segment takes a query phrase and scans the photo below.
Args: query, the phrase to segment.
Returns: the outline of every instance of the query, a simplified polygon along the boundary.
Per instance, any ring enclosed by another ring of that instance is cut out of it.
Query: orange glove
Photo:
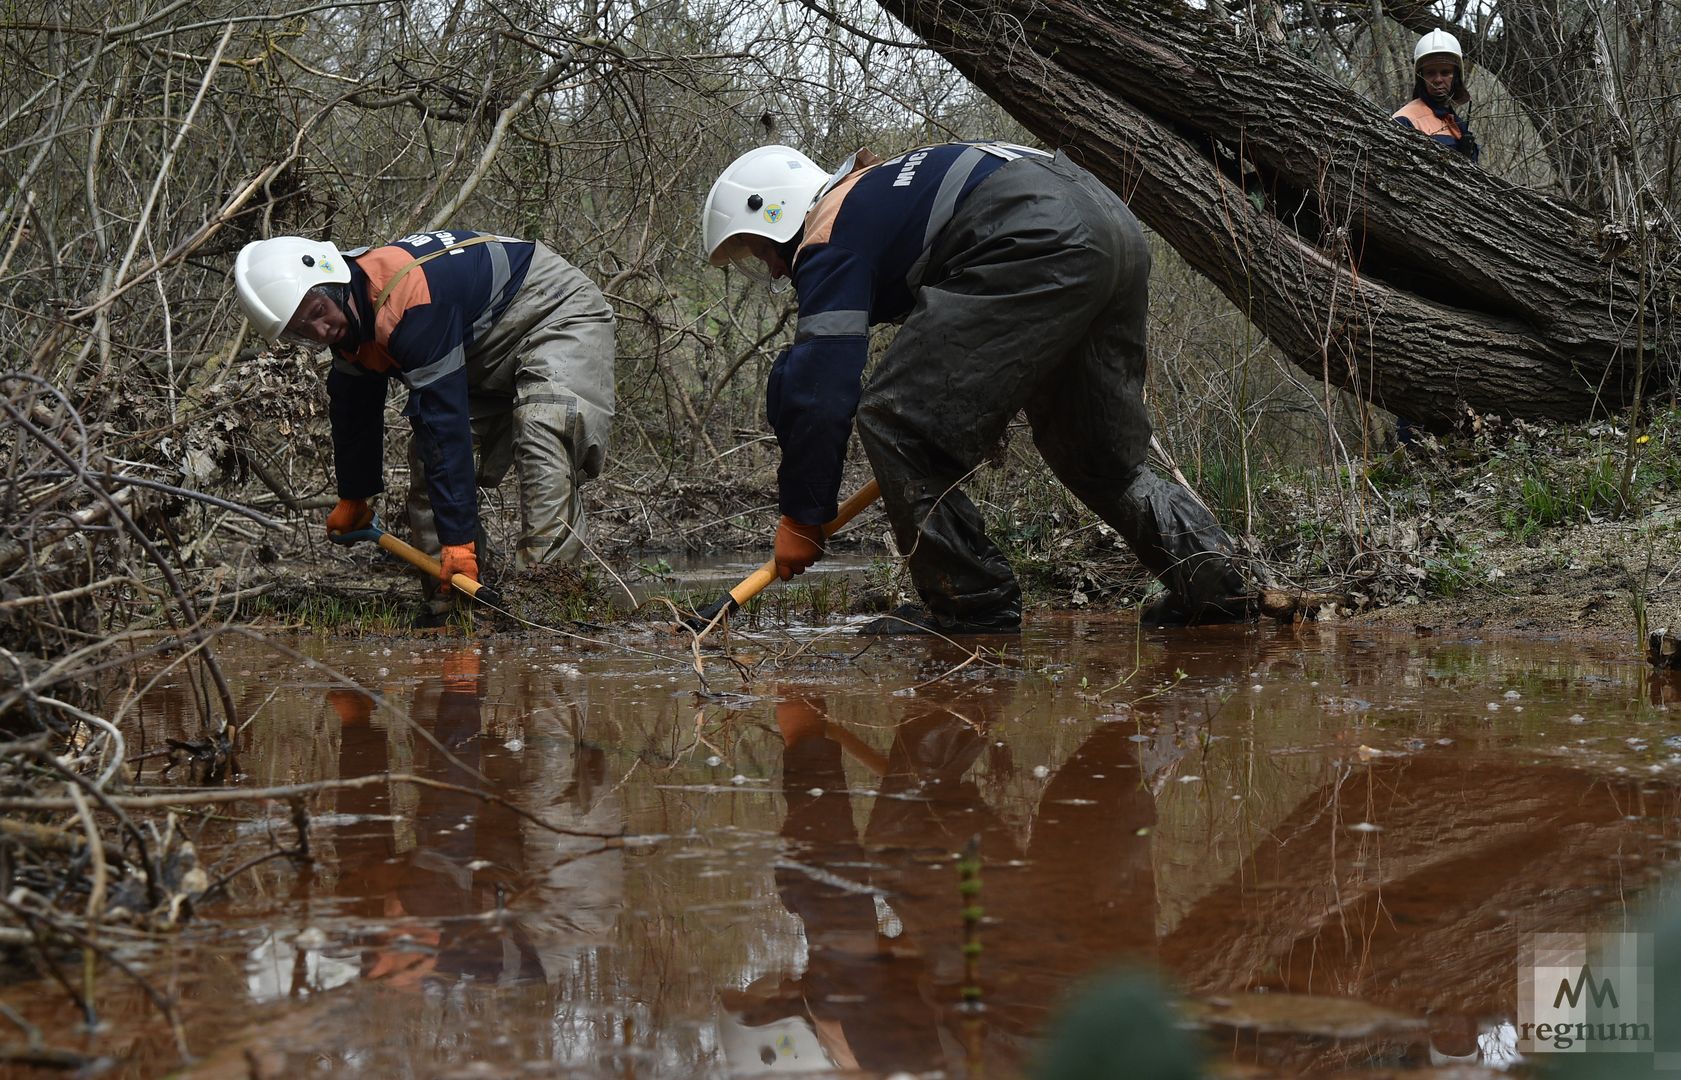
[[[821,526],[798,523],[785,515],[780,518],[774,544],[774,558],[779,579],[786,581],[804,571],[824,555],[824,539]]]
[[[442,550],[440,561],[442,567],[440,592],[448,592],[451,588],[450,582],[456,574],[464,574],[475,582],[479,581],[479,570],[476,555],[476,545],[473,541],[464,544],[454,545],[445,545]]]
[[[366,499],[345,499],[341,498],[329,515],[326,522],[326,530],[329,535],[355,532],[364,529],[372,522],[374,515]]]

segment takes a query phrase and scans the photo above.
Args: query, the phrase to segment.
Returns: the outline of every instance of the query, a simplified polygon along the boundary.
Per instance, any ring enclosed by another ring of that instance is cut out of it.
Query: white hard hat
[[[826,1051],[811,1022],[803,1016],[792,1016],[760,1025],[749,1025],[728,1011],[721,1011],[718,1017],[719,1038],[730,1076],[760,1076],[768,1074],[833,1073],[837,1063]]]
[[[703,245],[710,262],[720,268],[735,260],[737,253],[726,248],[726,242],[742,235],[761,235],[779,244],[790,240],[799,230],[815,196],[829,178],[826,172],[799,151],[784,145],[766,145],[748,152],[731,163],[713,184],[704,204],[702,215]]]
[[[1445,31],[1439,29],[1423,35],[1415,46],[1414,55],[1415,70],[1427,58],[1437,56],[1450,57],[1456,66],[1463,67],[1462,50],[1456,38]]]
[[[348,261],[332,243],[291,236],[284,236],[249,243],[238,253],[234,273],[238,300],[246,316],[260,335],[270,342],[278,340],[309,290],[320,285],[350,282],[351,276]]]

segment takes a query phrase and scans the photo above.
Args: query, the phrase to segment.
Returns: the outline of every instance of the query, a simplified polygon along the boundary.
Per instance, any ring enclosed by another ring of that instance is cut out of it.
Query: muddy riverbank
[[[1645,630],[1681,624],[1681,472],[1671,446],[1681,438],[1681,413],[1657,414],[1624,503],[1612,472],[1620,433],[1599,425],[1551,428],[1491,425],[1474,436],[1424,441],[1364,461],[1356,493],[1313,473],[1268,479],[1251,490],[1253,515],[1226,508],[1223,519],[1255,528],[1244,544],[1256,573],[1285,588],[1345,599],[1322,618],[1428,634],[1495,633],[1619,642],[1638,655]],[[510,593],[530,621],[553,626],[567,618],[614,622],[659,596],[703,604],[760,565],[775,529],[774,499],[748,487],[699,505],[661,505],[669,537],[691,540],[693,551],[649,550],[645,513],[608,490],[592,491],[593,548],[579,579],[513,580]],[[1136,611],[1153,585],[1116,535],[1067,505],[1066,492],[1017,465],[984,470],[972,481],[989,526],[1018,570],[1032,613]],[[270,620],[361,632],[371,603],[382,627],[406,627],[415,615],[417,592],[401,566],[368,546],[342,550],[310,534],[307,556],[248,569],[258,605]],[[795,582],[768,589],[760,603],[773,623],[879,611],[912,596],[879,507],[868,509],[833,543],[838,557]],[[635,617],[659,619],[671,610],[657,602]],[[868,478],[861,473],[848,478],[848,491]],[[744,508],[722,515],[717,502]]]

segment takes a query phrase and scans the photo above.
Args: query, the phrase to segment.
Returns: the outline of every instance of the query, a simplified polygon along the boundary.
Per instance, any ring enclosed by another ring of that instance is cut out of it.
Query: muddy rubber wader
[[[600,474],[614,413],[614,313],[598,288],[587,276],[541,243],[536,243],[526,278],[508,308],[495,324],[479,333],[466,357],[472,430],[477,454],[477,482],[480,487],[496,487],[512,468],[517,468],[522,529],[516,552],[516,567],[575,560],[584,552],[585,520],[579,484]],[[425,477],[427,449],[417,437],[410,446],[411,480],[406,510],[415,545],[434,552],[439,548]],[[480,567],[490,564],[481,525]]]
[[[1055,158],[1023,157],[1000,168],[973,191],[935,241],[912,310],[864,390],[856,418],[860,438],[883,492],[884,505],[917,589],[933,614],[948,619],[985,619],[1020,611],[1022,593],[1005,556],[984,534],[982,515],[957,486],[993,449],[1023,404],[1037,446],[1058,479],[1117,532],[1172,593],[1195,602],[1246,592],[1229,536],[1188,490],[1153,473],[1146,464],[1151,425],[1144,405],[1149,251],[1137,221],[1123,201],[1060,152]]]

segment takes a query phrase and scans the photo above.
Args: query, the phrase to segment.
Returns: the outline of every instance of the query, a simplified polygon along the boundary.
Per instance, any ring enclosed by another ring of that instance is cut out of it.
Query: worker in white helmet
[[[860,628],[863,633],[1012,634],[1021,628],[1021,590],[1006,557],[985,535],[982,518],[960,485],[997,444],[1014,415],[1025,409],[1035,443],[1060,481],[1124,538],[1167,591],[1146,615],[1157,625],[1248,620],[1255,609],[1228,535],[1187,489],[1152,472],[1146,461],[1152,428],[1143,402],[1150,253],[1140,226],[1122,200],[1065,154],[992,142],[957,143],[918,148],[885,161],[861,150],[831,175],[790,146],[761,146],[732,162],[710,189],[702,214],[705,253],[714,266],[734,266],[764,279],[791,278],[800,304],[794,344],[774,364],[767,389],[767,414],[781,448],[776,566],[780,577],[801,573],[823,554],[822,524],[835,516],[842,466],[854,417],[892,528],[921,600]],[[871,325],[903,323],[865,386]]]
[[[458,230],[415,233],[383,246],[342,252],[330,242],[291,236],[249,243],[238,255],[234,273],[239,304],[256,331],[271,342],[284,336],[332,349],[333,364],[327,380],[339,502],[326,519],[329,533],[355,532],[372,521],[371,497],[383,490],[383,414],[388,384],[395,379],[409,388],[406,414],[412,427],[408,521],[416,545],[439,554],[445,583],[457,572],[479,581],[483,538],[475,489],[494,486],[517,467],[523,528],[515,558],[518,566],[575,560],[584,548],[584,512],[578,485],[601,470],[614,408],[614,314],[589,277],[540,243]]]
[[[1435,30],[1422,36],[1414,48],[1415,81],[1412,100],[1393,113],[1393,119],[1399,124],[1419,131],[1438,143],[1477,162],[1480,156],[1480,147],[1471,132],[1468,120],[1470,97],[1464,78],[1462,50],[1456,38],[1444,30]]]

